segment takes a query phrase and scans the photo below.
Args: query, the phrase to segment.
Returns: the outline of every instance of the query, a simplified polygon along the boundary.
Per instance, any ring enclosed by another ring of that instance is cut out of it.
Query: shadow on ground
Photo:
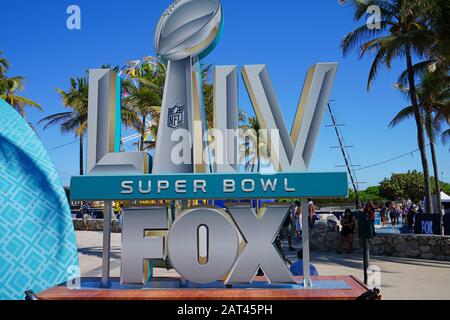
[[[102,247],[98,246],[94,246],[96,247],[89,247],[79,248],[78,251],[79,253],[84,255],[91,256],[102,257]],[[111,249],[110,257],[113,259],[120,259],[121,256],[120,251],[121,253],[121,248],[112,246]]]

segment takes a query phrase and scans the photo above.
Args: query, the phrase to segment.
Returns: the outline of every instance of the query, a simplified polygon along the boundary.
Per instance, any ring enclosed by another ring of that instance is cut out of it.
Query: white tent
[[[441,202],[446,203],[450,203],[450,196],[443,192],[441,192]]]

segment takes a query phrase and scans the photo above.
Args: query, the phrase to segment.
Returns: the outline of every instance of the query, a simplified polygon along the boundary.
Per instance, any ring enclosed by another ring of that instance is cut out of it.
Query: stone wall
[[[89,219],[85,222],[81,219],[73,219],[74,228],[75,230],[84,231],[103,231],[103,219]],[[119,224],[117,220],[115,220],[111,222],[111,231],[114,233],[120,233],[120,228]]]
[[[374,255],[403,257],[416,258],[445,261],[450,261],[450,236],[393,234],[377,235],[369,241],[370,252]],[[311,250],[324,251],[337,251],[340,241],[340,234],[336,231],[328,231],[326,223],[321,223],[315,225],[310,234],[310,246]],[[361,246],[357,234],[355,234],[354,243],[354,247],[355,251],[361,251]]]

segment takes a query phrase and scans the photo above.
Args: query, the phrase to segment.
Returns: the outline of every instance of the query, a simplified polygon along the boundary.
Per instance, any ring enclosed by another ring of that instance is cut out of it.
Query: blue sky
[[[285,116],[286,123],[290,128],[308,66],[318,62],[338,61],[340,65],[332,94],[334,112],[339,122],[347,125],[341,129],[347,144],[355,146],[350,152],[354,163],[366,166],[409,152],[417,148],[415,127],[412,120],[392,129],[388,129],[389,122],[407,102],[393,87],[398,75],[404,68],[404,61],[398,61],[390,72],[383,69],[369,94],[366,90],[367,76],[371,61],[369,57],[360,61],[355,55],[344,58],[339,46],[341,38],[358,24],[352,20],[352,10],[339,5],[337,0],[306,1],[286,0],[277,2],[253,0],[223,0],[225,23],[222,39],[216,48],[203,62],[212,64],[225,65],[266,64],[270,74]],[[20,0],[10,1],[0,0],[0,7],[3,13],[0,22],[0,30],[4,30],[0,42],[0,48],[12,64],[9,75],[21,75],[26,77],[26,89],[23,94],[42,104],[45,109],[43,113],[36,111],[28,111],[28,120],[35,124],[44,116],[64,110],[54,88],[68,89],[70,77],[83,75],[85,69],[98,67],[103,64],[124,65],[127,61],[154,54],[153,36],[156,25],[161,14],[169,4],[168,0],[134,0],[122,1],[110,0],[42,0],[38,1]],[[310,171],[334,171],[336,165],[344,164],[339,150],[329,148],[338,144],[333,129],[325,127],[331,121],[327,114],[318,140],[310,167]],[[383,165],[358,172],[358,179],[368,183],[360,187],[374,185],[393,172],[403,172],[414,169],[421,170],[419,153]],[[74,144],[49,152],[65,185],[69,183],[70,176],[78,174],[78,144]],[[38,132],[47,149],[74,141],[73,135],[61,135],[57,127],[43,131],[41,126],[37,126]],[[66,9],[71,3],[81,7],[82,30],[67,30],[66,25]],[[450,153],[440,143],[437,148],[441,174],[446,181],[450,181]],[[241,84],[240,93],[240,106],[250,114],[252,106]]]

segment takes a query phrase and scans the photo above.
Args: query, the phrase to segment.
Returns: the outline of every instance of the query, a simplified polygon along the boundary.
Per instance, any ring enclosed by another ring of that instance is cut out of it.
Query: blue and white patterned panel
[[[42,143],[26,121],[6,102],[0,99],[0,299],[23,299],[25,290],[32,290],[37,293],[56,285],[69,280],[68,267],[78,265],[76,242],[69,205],[62,184],[55,168],[49,156]]]

